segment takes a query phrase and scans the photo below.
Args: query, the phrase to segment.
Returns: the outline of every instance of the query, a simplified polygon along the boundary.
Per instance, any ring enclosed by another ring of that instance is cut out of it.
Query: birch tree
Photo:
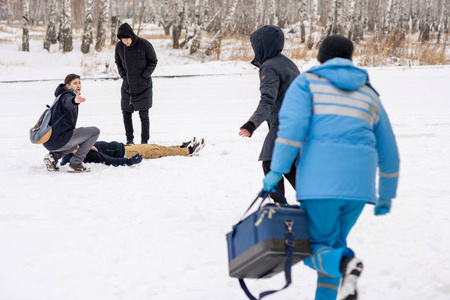
[[[174,49],[178,49],[180,48],[179,39],[180,38],[183,27],[184,19],[184,1],[182,0],[175,0],[175,5],[176,17],[174,23],[172,27],[172,35],[173,47]]]
[[[109,17],[109,0],[101,0],[100,7],[99,18],[98,22],[97,35],[95,49],[96,51],[100,52],[105,45],[106,39],[106,30]]]
[[[11,24],[13,21],[13,15],[11,7],[11,1],[13,0],[7,0],[6,2],[7,18],[7,24]]]
[[[335,0],[335,15],[333,27],[333,31],[332,32],[336,34],[342,34],[342,30],[343,18],[342,14],[343,6],[343,0]]]
[[[432,4],[433,0],[427,0],[425,4],[425,13],[422,20],[423,25],[421,29],[420,35],[422,43],[423,42],[428,41],[430,38],[430,34],[432,22],[432,18],[431,14],[432,10]]]
[[[166,36],[170,35],[170,28],[172,27],[174,20],[169,14],[170,10],[168,0],[164,0],[160,3],[155,0],[151,0],[151,4],[152,4],[156,13],[158,20],[159,18],[159,23],[163,28]]]
[[[314,44],[314,35],[315,33],[317,20],[318,4],[317,0],[312,0],[311,5],[311,13],[309,16],[310,29],[308,38],[307,43],[307,47],[308,49],[312,49]]]
[[[240,0],[233,0],[229,11],[227,16],[226,17],[223,21],[219,30],[215,35],[205,51],[205,53],[208,57],[212,52],[212,50],[216,48],[219,44],[223,37],[223,34],[227,28],[231,21],[235,13],[236,9],[237,6]]]
[[[266,1],[262,0],[255,0],[255,10],[254,29],[255,30],[261,27],[261,26],[263,22],[263,18],[264,2]]]
[[[307,7],[306,0],[300,0],[300,29],[301,39],[301,43],[305,43],[306,39],[306,36],[305,23],[307,19]]]
[[[56,30],[55,26],[56,14],[56,0],[49,0],[49,21],[45,38],[43,48],[49,51],[50,49],[51,44],[56,44],[57,40],[56,39]]]
[[[265,1],[269,1],[268,14],[268,23],[266,24],[274,25],[278,25],[279,23],[277,15],[277,4],[276,0],[267,0]],[[263,25],[265,25],[264,23]]]
[[[22,51],[30,52],[29,51],[29,12],[30,0],[23,0],[22,17],[22,27],[23,31],[22,40]]]
[[[199,5],[199,0],[196,0],[195,5],[196,6],[195,13],[195,17],[196,21],[195,23],[196,29],[195,27],[194,36],[191,45],[190,50],[190,54],[193,54],[197,52],[200,46],[201,39],[202,33],[205,29],[205,25],[207,21],[209,10],[209,0],[204,0],[203,3],[203,17],[202,19],[200,4]]]
[[[332,0],[329,2],[328,13],[325,26],[323,28],[319,41],[316,46],[317,48],[321,44],[323,40],[333,32],[334,16],[335,16],[336,2],[335,0]]]
[[[355,7],[356,1],[354,0],[349,0],[346,19],[344,35],[348,38],[352,40],[354,27],[354,21]]]
[[[441,1],[439,9],[440,7],[440,12],[438,30],[437,42],[440,43],[441,41],[442,35],[449,31],[445,28],[448,26],[449,13],[448,10],[449,9],[450,1],[442,0]],[[444,45],[446,39],[444,39]]]
[[[81,49],[82,53],[87,54],[90,50],[90,45],[93,41],[92,35],[93,15],[93,0],[87,0],[87,1],[85,9],[85,14],[84,31],[82,40]]]
[[[61,31],[62,35],[61,37],[62,47],[63,52],[70,52],[73,50],[72,31],[72,27],[71,6],[71,0],[63,0],[63,7],[62,16]]]
[[[118,12],[117,5],[117,0],[111,0],[111,44],[113,45],[117,43],[117,32],[119,24]]]

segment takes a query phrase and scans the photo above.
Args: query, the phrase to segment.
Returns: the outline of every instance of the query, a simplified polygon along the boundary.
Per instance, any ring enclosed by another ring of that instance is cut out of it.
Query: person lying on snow
[[[205,143],[204,137],[199,140],[195,137],[188,141],[183,143],[179,146],[163,146],[155,144],[135,144],[125,145],[122,143],[114,141],[110,142],[100,141],[96,142],[84,159],[83,163],[102,163],[108,165],[119,166],[128,165],[128,166],[140,163],[144,157],[144,159],[151,159],[169,156],[197,156],[204,147]],[[69,162],[71,157],[75,154],[77,150],[75,150],[62,158],[61,165],[65,165]]]

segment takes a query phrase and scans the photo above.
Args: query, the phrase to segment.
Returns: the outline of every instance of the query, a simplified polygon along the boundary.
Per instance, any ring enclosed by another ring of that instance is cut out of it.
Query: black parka
[[[66,145],[68,141],[72,138],[73,131],[76,127],[78,115],[78,108],[79,104],[75,102],[76,93],[73,89],[67,88],[63,83],[59,84],[54,93],[55,97],[60,96],[59,100],[53,105],[51,116],[51,125],[62,116],[64,117],[52,128],[52,133],[50,138],[47,142],[43,144],[47,150],[51,151],[59,149]]]
[[[148,109],[152,107],[152,80],[151,76],[157,65],[157,58],[153,46],[145,39],[136,36],[129,24],[125,23],[119,27],[117,37],[128,37],[132,39],[132,45],[126,46],[123,42],[119,41],[116,46],[115,51],[115,61],[120,76],[123,80],[121,91],[121,109],[129,112]]]
[[[257,129],[265,120],[268,124],[270,130],[265,139],[259,160],[266,161],[270,161],[272,156],[275,141],[279,123],[278,114],[286,91],[291,83],[300,73],[296,65],[288,58],[284,56],[281,52],[284,46],[284,35],[282,31],[279,27],[271,25],[267,25],[257,30],[251,34],[250,39],[255,54],[255,58],[251,63],[260,68],[260,91],[261,97],[257,108],[247,123],[242,127],[248,129],[248,124],[252,124],[252,130]]]

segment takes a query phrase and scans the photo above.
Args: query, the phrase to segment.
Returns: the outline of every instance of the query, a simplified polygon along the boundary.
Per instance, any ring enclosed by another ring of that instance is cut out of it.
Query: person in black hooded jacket
[[[115,61],[120,76],[123,80],[121,91],[121,106],[126,135],[127,144],[132,144],[134,141],[134,132],[132,120],[132,113],[138,110],[141,122],[141,144],[147,144],[150,136],[150,127],[149,110],[152,106],[152,89],[153,85],[151,76],[157,65],[157,58],[152,44],[148,41],[135,35],[132,28],[128,23],[124,23],[119,27],[117,35],[120,41],[117,44],[115,50]]]
[[[239,135],[243,137],[251,137],[254,131],[266,120],[269,130],[264,142],[259,158],[262,163],[264,174],[267,174],[270,170],[270,165],[275,141],[279,123],[278,114],[286,91],[291,83],[300,73],[296,65],[288,58],[281,53],[284,46],[284,35],[282,31],[279,27],[271,25],[266,25],[253,32],[250,36],[251,44],[255,54],[255,57],[251,63],[259,68],[261,97],[257,109],[250,118],[240,129]],[[284,175],[291,185],[295,188],[295,165],[293,165],[290,172]],[[277,202],[285,202],[276,192],[269,195]],[[284,184],[282,178],[277,186],[284,196]]]

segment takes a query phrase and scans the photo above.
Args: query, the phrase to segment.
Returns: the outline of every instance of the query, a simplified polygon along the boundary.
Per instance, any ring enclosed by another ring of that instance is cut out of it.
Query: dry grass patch
[[[446,55],[446,43],[440,44],[430,42],[426,43],[422,43],[414,41],[414,37],[408,36],[402,40],[400,32],[398,32],[388,37],[377,36],[369,39],[366,43],[362,43],[356,47],[355,56],[359,57],[360,65],[365,66],[383,66],[391,64],[398,65],[408,65],[412,60],[415,65],[444,65],[449,63],[448,58]]]

